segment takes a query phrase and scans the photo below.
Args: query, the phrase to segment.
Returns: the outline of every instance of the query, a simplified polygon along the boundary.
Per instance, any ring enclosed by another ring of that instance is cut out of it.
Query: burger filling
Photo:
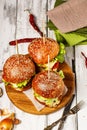
[[[53,61],[49,62],[49,66],[47,62],[47,64],[43,64],[42,66],[42,64],[38,64],[38,66],[45,70],[46,70],[50,69],[50,71],[57,62],[56,60],[51,60]]]
[[[64,58],[66,51],[65,52],[65,47],[63,43],[60,43],[60,50],[58,54],[53,60],[49,62],[49,66],[47,62],[47,64],[43,64],[42,66],[42,64],[38,64],[38,66],[44,68],[42,69],[48,70],[48,68],[51,69],[53,68],[54,70],[55,68],[54,66],[56,65],[56,69],[58,68],[58,63],[57,65],[58,62],[63,63],[65,58]]]
[[[7,87],[8,84],[10,84],[14,87],[12,88],[22,88],[26,86],[29,82],[29,80],[25,80],[22,82],[18,83],[14,83],[8,82],[4,80],[3,81]]]
[[[52,107],[56,107],[60,102],[60,101],[57,96],[57,98],[46,98],[34,92],[34,95],[37,100],[42,103],[46,105],[47,106]]]

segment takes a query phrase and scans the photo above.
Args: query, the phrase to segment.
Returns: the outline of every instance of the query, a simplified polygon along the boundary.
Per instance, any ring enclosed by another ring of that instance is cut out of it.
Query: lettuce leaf
[[[4,84],[7,86],[9,84],[10,84],[15,88],[22,88],[26,86],[28,84],[29,80],[25,80],[22,82],[18,83],[14,83],[8,82],[3,79]]]
[[[39,101],[46,104],[47,106],[52,107],[56,107],[60,102],[61,101],[57,98],[47,98],[43,97],[35,92],[34,91],[34,96],[37,97],[35,98],[39,100],[37,101]]]

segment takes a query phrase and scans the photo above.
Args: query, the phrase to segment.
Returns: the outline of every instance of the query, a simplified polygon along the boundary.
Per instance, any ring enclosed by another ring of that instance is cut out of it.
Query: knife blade
[[[68,113],[72,104],[73,100],[75,96],[75,94],[73,94],[71,99],[67,105],[66,105],[62,115],[62,117],[67,113]],[[62,130],[64,126],[64,123],[67,117],[63,118],[63,120],[61,120],[59,125],[58,130]]]

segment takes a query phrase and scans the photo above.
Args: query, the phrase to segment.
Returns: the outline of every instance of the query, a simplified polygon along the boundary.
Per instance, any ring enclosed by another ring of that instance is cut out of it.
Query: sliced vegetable
[[[34,95],[39,101],[44,103],[48,106],[50,107],[54,107],[60,103],[60,100],[57,98],[47,98],[43,97],[36,93],[34,93]]]

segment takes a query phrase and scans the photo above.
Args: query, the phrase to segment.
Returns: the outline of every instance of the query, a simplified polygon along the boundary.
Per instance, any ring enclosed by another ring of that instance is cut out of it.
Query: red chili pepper
[[[87,58],[83,52],[80,53],[84,56],[85,60],[85,65],[87,69]]]
[[[16,43],[19,44],[20,43],[31,42],[35,39],[37,38],[23,38],[25,39],[20,39],[12,41],[9,42],[9,45],[16,45]]]
[[[40,30],[36,23],[35,18],[35,16],[34,15],[30,13],[29,9],[27,9],[23,11],[28,11],[29,13],[29,21],[33,28],[39,33],[42,38],[43,36],[43,32],[41,31]]]

